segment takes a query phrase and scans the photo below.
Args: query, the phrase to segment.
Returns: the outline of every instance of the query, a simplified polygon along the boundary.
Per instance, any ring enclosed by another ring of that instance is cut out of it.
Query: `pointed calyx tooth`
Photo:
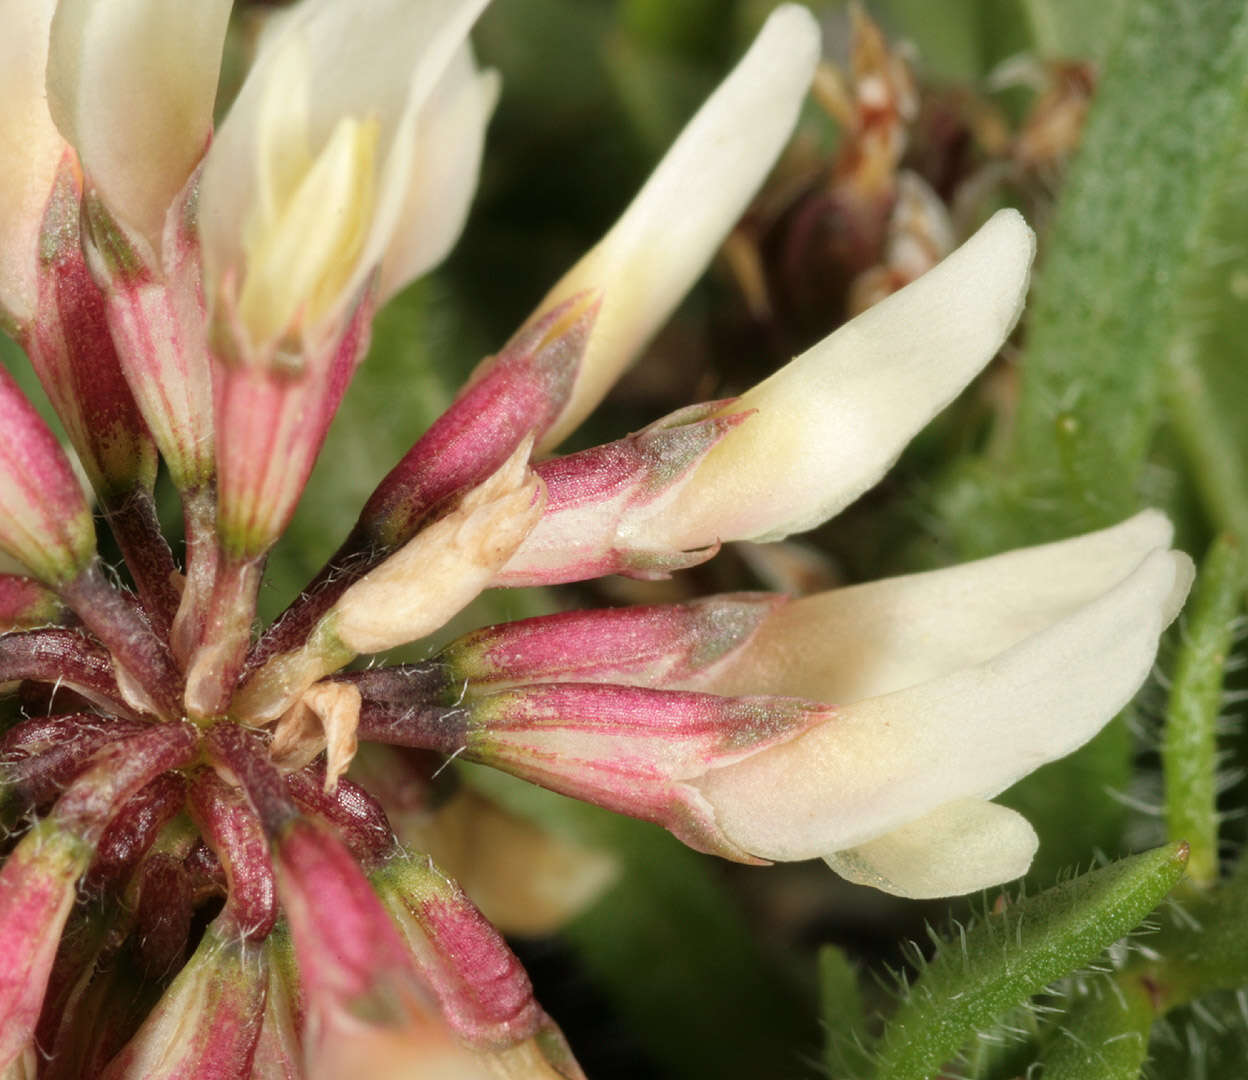
[[[506,462],[492,476],[468,492],[451,511],[419,532],[405,546],[347,590],[327,616],[338,638],[357,653],[374,653],[416,640],[438,629],[486,587],[541,518],[545,500],[545,486],[528,464],[532,437],[521,443]]]
[[[535,469],[547,488],[546,508],[541,520],[497,576],[494,584],[508,587],[569,582],[615,573],[646,578],[666,578],[672,571],[703,563],[718,551],[717,539],[700,546],[665,540],[655,544],[642,535],[636,524],[683,500],[683,490],[714,446],[739,425],[750,423],[751,413],[735,409],[735,398],[683,408],[618,441],[540,463]]]
[[[366,502],[346,547],[334,560],[348,564],[341,569],[346,574],[372,550],[388,551],[408,541],[439,503],[496,471],[528,436],[540,437],[567,399],[601,303],[596,295],[586,290],[523,326],[498,354],[482,362],[450,406],[386,476]]]
[[[328,793],[335,790],[339,778],[348,768],[357,748],[357,730],[359,725],[361,705],[360,691],[350,683],[338,681],[326,681],[315,684],[304,691],[299,701],[284,714],[275,727],[271,750],[275,761],[285,768],[293,770],[302,769],[321,753],[326,751],[327,759],[324,789]]]

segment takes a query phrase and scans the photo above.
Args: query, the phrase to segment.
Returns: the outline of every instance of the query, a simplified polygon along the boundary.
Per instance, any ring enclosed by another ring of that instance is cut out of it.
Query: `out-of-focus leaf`
[[[1188,276],[1210,256],[1196,254],[1210,233],[1248,137],[1248,10],[1234,0],[1212,0],[1196,10],[1177,0],[1139,0],[1128,7],[1119,41],[1109,56],[1076,158],[1063,187],[1053,227],[1045,238],[1027,319],[1020,393],[1012,438],[995,441],[988,456],[965,460],[938,485],[931,499],[935,529],[961,558],[975,557],[1105,526],[1156,500],[1148,453],[1158,439],[1172,357],[1191,333]],[[1041,858],[1065,846],[1072,861],[1085,860],[1094,847],[1115,851],[1124,815],[1107,792],[1126,790],[1131,743],[1120,731],[1023,782],[1009,800],[1027,808],[1042,837]],[[1236,400],[1230,380],[1244,377],[1233,328],[1208,324],[1204,329],[1225,346],[1217,394],[1230,422]],[[1218,491],[1239,491],[1230,456],[1222,449],[1205,453],[1221,471]],[[1211,439],[1218,430],[1199,421],[1192,425]],[[1068,796],[1075,789],[1087,794],[1081,806]],[[1204,368],[1191,365],[1189,375],[1209,378]],[[1031,815],[1032,801],[1048,809]],[[1202,469],[1206,484],[1218,473]]]
[[[1243,343],[1248,340],[1248,141],[1241,126],[1217,172],[1178,290],[1178,334],[1169,355],[1167,404],[1178,438],[1191,463],[1191,478],[1213,523],[1248,542],[1248,427],[1243,414],[1248,398],[1248,364]],[[1241,108],[1246,96],[1242,86],[1239,91]]]
[[[1102,0],[1094,5],[1077,0],[1022,0],[1036,50],[1044,58],[1085,58],[1097,61],[1102,60],[1117,39],[1129,0]]]
[[[871,1074],[873,1067],[867,1047],[869,1043],[862,996],[859,989],[857,972],[843,951],[834,945],[824,945],[817,955],[819,986],[820,1016],[824,1030],[825,1049],[824,1060],[829,1076],[864,1078]]]
[[[1076,157],[1065,185],[1033,291],[1015,437],[996,461],[977,463],[948,487],[944,517],[958,534],[964,554],[977,554],[1099,527],[1127,516],[1139,503],[1148,451],[1160,422],[1167,361],[1185,333],[1185,285],[1198,242],[1204,237],[1248,136],[1248,13],[1236,0],[1212,0],[1196,9],[1178,0],[1140,0],[1130,6],[1119,43],[1110,56]]]
[[[1241,853],[1239,862],[1232,874],[1207,896],[1187,896],[1182,906],[1171,912],[1159,934],[1150,943],[1161,960],[1159,964],[1140,963],[1142,971],[1163,977],[1158,985],[1163,989],[1170,1007],[1186,1005],[1217,991],[1248,989],[1248,861]]]
[[[737,0],[682,0],[678,4],[668,0],[619,0],[619,17],[623,27],[640,42],[676,54],[700,60],[723,60],[725,46],[728,42]]]
[[[1138,924],[1182,877],[1187,851],[1182,845],[1172,845],[1120,861],[1008,906],[942,944],[889,1022],[880,1041],[877,1074],[880,1080],[924,1080],[934,1074],[981,1030],[1051,982],[1094,960],[1107,947]]]
[[[1106,980],[1094,982],[1087,992],[1060,1024],[1051,1044],[1042,1057],[1044,1080],[1138,1080],[1143,1065],[1148,1056],[1150,1031],[1155,1017],[1153,1002],[1147,988],[1134,980]]]
[[[674,1076],[742,1080],[782,1080],[808,1076],[818,1040],[809,1004],[759,949],[746,922],[714,874],[714,862],[691,851],[658,828],[559,796],[485,768],[464,766],[465,777],[505,807],[548,828],[612,852],[622,868],[615,886],[564,931],[590,974],[594,976],[637,1038]]]
[[[1185,1008],[1171,1013],[1163,1024],[1155,1025],[1147,1074],[1149,1080],[1215,1080],[1236,1075],[1248,1059],[1248,990],[1212,995],[1202,1000],[1198,1009]]]
[[[655,156],[663,152],[716,84],[715,71],[682,55],[659,49],[631,35],[619,33],[612,37],[605,55],[608,70],[621,103],[642,145]]]

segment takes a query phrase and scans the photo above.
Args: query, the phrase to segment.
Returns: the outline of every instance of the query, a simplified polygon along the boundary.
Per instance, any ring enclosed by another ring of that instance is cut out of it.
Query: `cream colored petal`
[[[689,687],[728,695],[785,694],[843,704],[896,691],[984,662],[1030,635],[1060,621],[1129,575],[1151,550],[1169,546],[1173,529],[1164,515],[1150,509],[1112,528],[1055,543],[1028,548],[944,569],[833,590],[791,602],[768,617],[745,649]]]
[[[997,804],[976,799],[958,799],[863,845],[825,856],[826,863],[843,878],[894,895],[916,899],[927,899],[963,895],[1019,878],[1027,872],[1039,844],[1035,831],[1021,814]]]
[[[499,470],[467,494],[453,510],[418,533],[407,544],[348,589],[327,616],[338,639],[359,654],[379,652],[426,636],[441,627],[486,587],[540,518],[546,493],[537,475],[527,465],[532,440],[526,440]]]
[[[326,314],[327,320],[348,303],[385,254],[403,210],[414,170],[421,167],[416,137],[418,116],[464,45],[469,29],[489,0],[360,0],[346,5],[338,0],[305,0],[264,36],[260,53],[209,153],[200,194],[200,223],[205,269],[205,287],[210,303],[218,296],[224,275],[244,276],[245,254],[239,223],[253,221],[274,153],[287,142],[279,134],[284,119],[264,107],[273,98],[267,88],[297,59],[307,76],[296,81],[295,94],[302,87],[303,99],[290,101],[288,121],[306,141],[306,161],[315,160],[345,116],[377,125],[378,143],[374,201],[365,243],[348,259],[350,266],[333,268],[341,284],[336,304]]]
[[[38,242],[44,208],[50,195],[57,166],[66,147],[48,112],[44,84],[49,29],[56,3],[52,0],[0,0],[0,25],[5,29],[0,38],[0,124],[0,317],[6,312],[21,323],[33,317],[37,296]]]
[[[810,858],[866,843],[953,800],[965,797],[989,798],[1044,763],[1071,753],[1095,734],[1129,700],[1150,672],[1161,632],[1173,616],[1193,577],[1191,561],[1181,553],[1157,550],[1148,555],[1131,575],[1066,617],[978,665],[899,691],[840,708],[831,720],[796,739],[704,776],[696,783],[714,809],[722,830],[735,843],[759,857],[783,860]]]
[[[378,287],[380,303],[442,260],[460,236],[477,183],[486,129],[501,87],[497,71],[478,72],[468,45],[461,48],[421,112],[414,133],[416,148],[414,165],[394,232],[383,259]]]
[[[695,115],[615,226],[546,296],[537,311],[548,311],[584,290],[602,290],[603,299],[572,395],[563,413],[545,435],[538,451],[555,446],[588,415],[689,290],[763,182],[793,129],[820,53],[819,27],[807,9],[790,3],[777,8],[742,61]]]
[[[757,414],[733,430],[708,454],[675,503],[654,518],[634,525],[636,543],[661,548],[692,549],[731,539],[774,540],[815,527],[856,499],[880,479],[914,435],[942,410],[994,356],[1020,316],[1034,250],[1034,236],[1016,210],[998,213],[961,247],[918,280],[864,312],[733,403],[732,412],[756,408]]]
[[[87,173],[113,215],[146,238],[153,252],[159,251],[164,215],[207,149],[219,70],[231,0],[60,0],[53,23],[47,76],[51,111],[64,136],[75,145]]]

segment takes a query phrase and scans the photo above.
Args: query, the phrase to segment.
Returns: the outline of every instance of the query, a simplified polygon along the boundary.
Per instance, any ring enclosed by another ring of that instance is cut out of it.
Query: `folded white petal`
[[[54,176],[65,146],[49,115],[43,86],[49,29],[55,6],[54,0],[0,0],[0,26],[5,27],[0,39],[0,99],[5,104],[0,111],[0,310],[23,322],[33,316],[37,297],[38,240],[44,208],[51,192]]]
[[[1027,872],[1039,843],[1033,827],[1019,813],[997,804],[976,799],[960,799],[940,807],[918,819],[865,844],[826,856],[825,861],[837,874],[855,883],[870,886],[887,893],[918,900],[962,895],[1018,878]]]
[[[657,548],[692,549],[731,539],[774,540],[815,527],[852,502],[881,478],[913,436],[944,408],[995,355],[1020,315],[1034,252],[1034,234],[1015,210],[1002,210],[950,256],[910,285],[864,312],[750,391],[731,406],[733,412],[754,408],[758,413],[728,434],[704,460],[676,502],[648,521],[635,523],[636,542]]]
[[[463,46],[419,115],[414,136],[419,150],[391,242],[384,256],[378,285],[379,299],[382,303],[402,287],[441,261],[459,237],[476,188],[487,125],[498,96],[500,80],[496,71],[478,72],[470,48]]]
[[[52,26],[47,76],[50,109],[63,134],[77,149],[85,170],[111,214],[143,235],[156,252],[166,212],[208,147],[220,62],[232,0],[126,0],[117,3],[94,0],[60,0]]]
[[[328,615],[338,639],[357,653],[375,653],[413,641],[440,628],[482,591],[541,517],[545,494],[540,479],[528,466],[532,440],[526,440],[494,474],[468,492],[453,510],[418,533],[401,548],[347,590]]]
[[[820,31],[812,15],[803,7],[787,3],[774,11],[745,57],[695,115],[615,226],[548,294],[537,310],[550,310],[586,289],[601,292],[602,302],[570,401],[545,436],[539,450],[555,446],[587,416],[696,281],[769,172],[794,127],[820,53]]]
[[[760,857],[784,860],[811,858],[865,843],[958,797],[990,798],[1042,764],[1068,754],[1092,737],[1132,696],[1150,672],[1160,636],[1189,587],[1193,571],[1190,560],[1179,552],[1158,550],[1148,554],[1133,573],[1073,613],[977,665],[908,688],[840,708],[830,721],[789,742],[704,776],[696,782],[714,809],[721,828],[736,845]]]
[[[790,602],[768,618],[746,647],[729,662],[707,672],[687,688],[732,695],[787,694],[824,702],[847,703],[885,694],[979,664],[1067,616],[1129,575],[1150,551],[1169,546],[1173,530],[1165,515],[1149,509],[1113,527],[1086,535],[938,570],[833,590]]]
[[[363,237],[325,259],[324,273],[332,278],[332,296],[306,318],[311,324],[338,314],[386,255],[402,222],[414,227],[434,224],[442,239],[431,248],[444,251],[446,233],[457,233],[468,195],[438,170],[448,169],[471,191],[490,89],[474,72],[476,100],[465,99],[466,35],[488,0],[362,0],[346,5],[337,0],[307,0],[277,21],[263,39],[261,52],[215,140],[205,168],[200,197],[200,220],[207,296],[214,302],[227,274],[244,281],[249,250],[258,250],[263,232],[281,230],[275,204],[290,196],[347,118],[370,128],[377,152],[357,161],[368,174],[354,181],[370,195]],[[453,140],[449,146],[432,146],[422,134],[423,111],[435,94],[465,122],[475,106],[474,131],[466,132],[424,117],[428,131]],[[449,200],[446,206],[413,207],[409,198],[417,169],[434,169],[435,183],[425,189]],[[399,254],[397,264],[409,270],[420,262]],[[453,168],[441,159],[447,154],[458,164]]]

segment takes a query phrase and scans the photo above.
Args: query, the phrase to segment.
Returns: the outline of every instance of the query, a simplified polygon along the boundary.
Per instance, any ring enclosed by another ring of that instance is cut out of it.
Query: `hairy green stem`
[[[1234,536],[1222,535],[1210,546],[1185,616],[1182,641],[1174,671],[1161,753],[1165,780],[1165,818],[1169,838],[1189,842],[1188,878],[1199,887],[1213,886],[1218,877],[1217,751],[1216,721],[1221,707],[1224,670],[1231,644],[1232,627],[1243,593],[1243,551]]]

